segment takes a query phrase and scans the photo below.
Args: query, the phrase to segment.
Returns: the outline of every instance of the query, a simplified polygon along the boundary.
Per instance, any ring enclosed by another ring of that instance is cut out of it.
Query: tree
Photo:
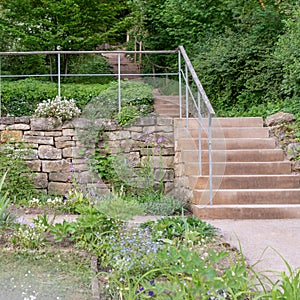
[[[111,41],[106,33],[120,22],[127,14],[126,0],[118,0],[114,1],[106,0],[98,1],[100,0],[2,0],[3,16],[1,23],[2,29],[8,31],[18,42],[14,45],[16,50],[22,49],[31,50],[54,50],[58,49],[65,50],[91,50],[104,41],[102,36],[105,35],[105,42],[115,42],[116,37],[119,41],[126,38],[124,31],[119,33],[118,37],[114,36]]]
[[[112,43],[125,41],[126,28],[120,25],[127,14],[126,0],[116,0],[114,1],[106,0],[2,0],[2,17],[0,21],[0,35],[2,42],[6,41],[7,47],[2,50],[17,51],[40,51],[63,50],[95,50],[97,46],[105,42]],[[8,70],[13,74],[44,73],[46,67],[50,62],[50,72],[55,72],[55,58],[50,56],[44,57],[23,56],[21,57],[7,57],[3,63],[5,72],[5,66],[14,66]],[[75,60],[78,58],[65,55],[62,58],[62,68],[68,74],[68,65],[70,60]],[[116,32],[115,28],[118,28],[117,34]]]

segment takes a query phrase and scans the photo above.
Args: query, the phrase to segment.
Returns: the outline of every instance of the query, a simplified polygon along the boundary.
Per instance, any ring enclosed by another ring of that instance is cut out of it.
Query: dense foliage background
[[[59,0],[1,0],[0,5],[0,51],[31,50],[53,50],[57,49],[68,50],[93,50],[102,43],[125,44],[127,31],[131,40],[125,45],[131,50],[133,46],[132,41],[142,41],[144,50],[176,49],[179,45],[183,45],[191,58],[202,83],[218,115],[262,115],[282,109],[299,112],[300,85],[300,5],[298,0],[125,0],[111,1]],[[47,56],[25,57],[12,57],[2,62],[2,72],[23,74],[25,69],[30,72],[55,71],[55,59]],[[95,64],[89,60],[78,60],[74,57],[63,57],[63,64],[66,71],[80,68],[89,71]],[[150,69],[167,66],[175,67],[177,61],[161,56],[143,60],[143,67]],[[105,63],[97,61],[99,68],[106,68]]]

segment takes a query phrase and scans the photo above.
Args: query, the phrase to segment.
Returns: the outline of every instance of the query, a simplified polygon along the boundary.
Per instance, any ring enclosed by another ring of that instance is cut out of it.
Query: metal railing
[[[122,50],[110,51],[43,51],[21,52],[0,52],[0,117],[1,115],[1,78],[17,78],[40,77],[57,77],[57,95],[61,98],[61,77],[72,77],[80,76],[84,77],[105,76],[110,76],[117,77],[118,81],[118,108],[120,113],[122,100],[121,93],[121,77],[132,76],[178,76],[179,92],[180,118],[183,118],[183,108],[185,108],[186,122],[186,130],[189,131],[189,99],[192,99],[192,106],[196,109],[197,113],[198,132],[199,166],[200,175],[202,175],[202,130],[204,129],[208,137],[208,149],[209,181],[209,203],[212,204],[213,195],[212,188],[212,119],[215,113],[198,77],[186,52],[183,46],[179,46],[176,50],[147,51],[143,50],[137,51],[126,51]],[[65,74],[61,72],[61,55],[80,55],[83,54],[100,54],[98,55],[112,54],[117,55],[118,67],[117,74]],[[57,74],[51,74],[1,75],[1,60],[2,56],[9,56],[11,55],[55,55],[57,58]],[[133,55],[140,54],[140,56],[150,54],[159,54],[178,55],[178,70],[174,72],[138,74],[121,73],[121,54]],[[185,95],[183,98],[182,90],[183,86],[182,81],[184,82],[185,90]],[[196,89],[196,98],[191,88]],[[185,105],[181,102],[185,97]],[[206,127],[203,120],[205,114]],[[204,108],[204,114],[202,108]]]
[[[199,149],[198,153],[199,169],[200,175],[202,175],[202,136],[203,132],[202,127],[205,130],[208,137],[208,154],[209,176],[209,202],[212,206],[213,199],[212,166],[212,119],[215,115],[214,110],[207,96],[199,79],[187,54],[183,46],[179,46],[178,51],[179,83],[179,88],[180,118],[182,118],[182,93],[181,78],[183,78],[185,85],[185,100],[186,130],[189,131],[189,97],[191,97],[193,104],[197,111],[197,115],[198,149]],[[201,104],[204,104],[205,110],[205,116],[209,122],[205,129],[205,124],[203,121],[204,116],[201,108]],[[192,83],[195,87],[196,91],[196,100],[191,88]],[[191,75],[192,82],[189,82],[189,75]],[[184,70],[182,67],[182,57],[184,64]]]

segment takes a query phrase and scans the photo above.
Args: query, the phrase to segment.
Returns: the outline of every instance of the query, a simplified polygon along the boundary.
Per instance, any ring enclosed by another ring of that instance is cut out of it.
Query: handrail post
[[[186,129],[188,132],[189,128],[189,118],[188,120],[189,114],[188,102],[189,100],[189,91],[188,74],[188,67],[186,63],[185,65],[185,72],[186,88],[186,96],[185,94],[186,100]]]
[[[200,174],[202,177],[202,128],[201,111],[201,96],[199,90],[197,94],[198,96],[198,131],[198,151],[199,169]]]
[[[182,118],[182,84],[181,67],[181,53],[179,49],[178,52],[178,72],[179,88],[179,98],[180,114],[180,118]]]
[[[121,54],[122,53],[118,52],[118,110],[120,114],[121,111]]]
[[[213,201],[212,184],[212,117],[211,113],[209,113],[208,124],[208,141],[209,159],[209,198],[210,204],[211,206]]]
[[[2,56],[0,56],[0,117],[2,117]]]
[[[58,97],[61,98],[61,74],[60,67],[61,69],[60,53],[58,53],[57,60],[58,76]]]

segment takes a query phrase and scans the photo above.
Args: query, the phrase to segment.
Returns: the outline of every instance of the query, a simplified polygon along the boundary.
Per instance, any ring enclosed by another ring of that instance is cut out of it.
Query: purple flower
[[[163,138],[161,137],[160,136],[157,140],[157,143],[162,143],[163,142]]]
[[[153,279],[151,280],[150,281],[150,285],[152,285],[153,287],[154,283],[154,279]]]
[[[69,170],[69,172],[74,172],[75,170],[74,166],[72,165]]]
[[[148,294],[150,297],[154,296],[154,292],[153,291],[149,291]]]
[[[17,222],[22,225],[23,223],[24,225],[24,218],[22,217],[20,217],[16,219]]]

